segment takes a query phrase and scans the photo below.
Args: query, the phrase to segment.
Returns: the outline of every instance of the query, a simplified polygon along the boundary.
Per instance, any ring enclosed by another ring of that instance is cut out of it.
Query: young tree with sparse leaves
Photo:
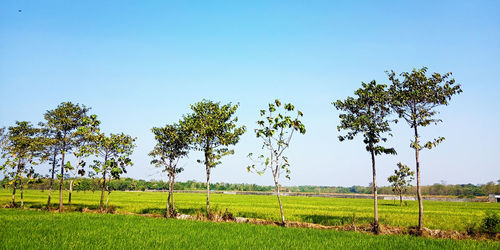
[[[394,71],[387,72],[389,79],[392,83],[390,87],[390,93],[392,97],[391,106],[396,113],[410,125],[414,132],[414,139],[409,146],[415,149],[416,170],[417,180],[417,195],[419,206],[419,216],[418,229],[421,233],[423,229],[423,209],[420,174],[419,152],[424,148],[430,149],[436,146],[444,140],[444,137],[439,137],[422,145],[420,145],[418,128],[426,126],[433,123],[436,124],[442,121],[434,117],[439,113],[435,110],[438,106],[447,105],[452,96],[462,92],[460,84],[455,84],[455,79],[451,78],[451,72],[442,75],[438,73],[433,73],[430,77],[426,76],[427,70],[427,66],[420,69],[413,69],[412,72],[402,72],[399,79]]]
[[[286,149],[289,148],[291,139],[295,131],[305,135],[306,130],[304,124],[298,119],[304,115],[301,111],[297,110],[295,115],[288,115],[296,109],[291,103],[284,104],[282,110],[276,111],[283,106],[277,98],[274,103],[270,103],[267,109],[260,110],[261,120],[257,121],[259,128],[255,129],[256,137],[262,139],[263,145],[262,147],[269,150],[269,158],[262,155],[258,156],[258,160],[262,168],[257,167],[253,165],[247,167],[248,172],[254,171],[261,175],[269,168],[272,173],[279,205],[281,216],[281,222],[283,226],[286,225],[282,203],[280,195],[280,186],[279,181],[281,174],[285,174],[286,178],[290,179],[289,174],[290,174],[288,158],[283,154]],[[251,158],[253,154],[251,152],[248,156]]]
[[[24,184],[27,181],[36,176],[36,174],[33,167],[44,160],[41,153],[44,146],[43,138],[40,135],[40,129],[33,126],[30,122],[24,121],[17,121],[15,126],[10,126],[4,140],[2,150],[3,151],[2,158],[6,160],[0,167],[4,172],[4,173],[12,178],[13,188],[11,207],[15,207],[15,197],[17,186],[20,188],[21,202],[21,207],[24,206],[23,194]]]
[[[207,218],[211,218],[210,205],[210,170],[221,163],[220,159],[226,155],[233,154],[235,150],[230,150],[228,147],[237,143],[240,137],[246,130],[245,126],[238,127],[236,123],[239,120],[234,115],[239,105],[233,105],[230,103],[222,106],[220,103],[207,100],[203,100],[191,106],[193,113],[183,117],[180,124],[190,131],[192,145],[195,149],[204,153],[204,159],[197,162],[204,164],[207,178],[206,182],[207,194],[206,210],[207,214]]]
[[[391,130],[387,117],[391,114],[389,104],[390,98],[386,89],[386,85],[378,84],[374,80],[367,84],[362,82],[362,88],[355,91],[356,98],[349,97],[345,100],[339,100],[332,103],[338,110],[346,112],[339,115],[340,121],[340,125],[337,127],[339,131],[344,130],[348,131],[346,135],[339,135],[339,141],[349,140],[353,140],[358,133],[363,133],[363,141],[366,146],[366,150],[371,154],[372,170],[372,176],[373,178],[372,185],[374,200],[374,216],[373,231],[378,234],[380,230],[378,215],[378,205],[375,156],[382,154],[396,154],[395,148],[386,148],[379,144],[387,140],[384,134],[389,133]]]
[[[402,206],[402,197],[403,193],[406,193],[409,187],[410,189],[411,185],[411,181],[413,181],[415,172],[411,170],[408,166],[404,165],[400,162],[397,165],[398,169],[394,170],[394,175],[389,176],[388,179],[389,183],[391,183],[393,192],[399,195],[400,199],[400,206]]]
[[[150,162],[160,168],[164,168],[164,172],[168,173],[169,190],[167,199],[166,212],[165,217],[175,217],[176,213],[173,193],[173,189],[176,175],[184,170],[182,167],[178,167],[178,163],[181,158],[187,156],[189,151],[190,135],[189,131],[184,127],[176,123],[172,125],[167,125],[164,127],[153,127],[152,131],[155,136],[156,144],[152,151],[148,154],[154,159]]]
[[[102,173],[101,186],[101,193],[99,209],[102,213],[104,210],[104,197],[105,191],[107,188],[108,194],[106,204],[106,208],[108,203],[111,190],[109,187],[110,178],[119,179],[120,175],[126,172],[126,167],[134,165],[129,157],[130,157],[135,146],[134,142],[137,139],[122,133],[120,134],[110,134],[110,136],[106,136],[103,134],[99,134],[96,139],[96,156],[101,158],[103,160],[94,160],[94,164],[91,166],[95,173],[96,174]]]
[[[76,146],[75,139],[73,134],[77,129],[83,125],[83,121],[87,116],[87,112],[91,109],[84,106],[85,105],[74,104],[70,102],[62,102],[56,109],[47,111],[44,116],[46,122],[41,124],[47,129],[57,134],[55,138],[58,149],[61,156],[61,168],[59,174],[59,212],[63,212],[63,195],[64,171],[70,167],[65,161],[65,157],[67,153],[72,151]]]

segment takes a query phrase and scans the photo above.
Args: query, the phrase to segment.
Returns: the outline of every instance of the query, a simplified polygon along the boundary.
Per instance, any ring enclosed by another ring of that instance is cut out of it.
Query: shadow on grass
[[[313,215],[307,214],[309,215],[299,215],[304,222],[308,222],[311,223],[324,225],[329,226],[335,226],[353,224],[363,224],[370,223],[373,221],[373,217],[359,217],[354,214],[353,215],[345,216],[340,216],[318,215]]]

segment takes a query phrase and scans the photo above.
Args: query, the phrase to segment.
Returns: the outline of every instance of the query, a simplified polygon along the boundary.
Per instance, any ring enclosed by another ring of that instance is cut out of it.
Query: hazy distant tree
[[[69,190],[68,203],[71,207],[71,201],[74,182],[77,175],[84,176],[85,174],[85,168],[86,163],[84,160],[84,158],[89,156],[95,154],[97,150],[97,144],[99,136],[99,129],[100,121],[98,120],[96,115],[91,115],[83,118],[82,125],[74,132],[72,136],[75,140],[75,148],[73,154],[77,158],[77,162],[74,167],[70,165],[68,160],[68,170],[72,170],[72,177],[70,181]]]
[[[66,154],[74,149],[76,145],[73,134],[83,123],[84,118],[87,117],[87,113],[90,108],[85,107],[84,105],[74,104],[70,102],[62,102],[56,109],[47,111],[44,116],[45,120],[46,120],[43,126],[48,129],[55,132],[58,136],[55,137],[57,146],[61,157],[61,167],[59,175],[60,183],[59,192],[59,211],[63,212],[63,194],[64,174],[64,170],[70,166],[65,163],[65,159]]]
[[[452,96],[462,92],[460,84],[455,84],[455,79],[449,79],[452,73],[450,72],[442,75],[438,73],[433,73],[431,77],[426,77],[427,67],[420,69],[415,69],[411,72],[404,72],[399,75],[403,79],[399,79],[394,71],[387,72],[389,79],[392,83],[390,90],[392,98],[391,106],[396,113],[409,124],[414,131],[414,140],[412,140],[410,146],[415,149],[416,170],[417,178],[417,195],[419,206],[419,215],[418,230],[421,232],[423,228],[423,209],[420,174],[419,151],[424,148],[430,149],[436,146],[445,139],[443,137],[439,137],[420,146],[418,127],[424,127],[432,123],[436,124],[442,121],[434,117],[438,113],[435,108],[441,105],[447,105]]]
[[[376,172],[375,156],[382,154],[397,154],[393,148],[386,148],[380,145],[381,142],[386,142],[387,139],[384,134],[391,131],[387,117],[390,113],[389,103],[390,99],[385,85],[376,83],[376,80],[369,83],[362,83],[362,88],[355,91],[356,98],[350,97],[343,101],[339,100],[332,103],[338,110],[346,112],[339,115],[340,121],[340,125],[337,127],[339,131],[344,130],[348,131],[346,135],[339,136],[340,142],[346,139],[351,140],[359,133],[363,134],[363,141],[366,146],[366,150],[371,154],[372,168],[372,187],[374,199],[374,218],[373,231],[379,233],[378,206]]]
[[[295,107],[290,103],[282,105],[277,98],[274,103],[270,103],[267,109],[260,110],[261,120],[257,120],[258,129],[255,129],[256,137],[262,139],[263,144],[262,148],[269,150],[269,157],[261,155],[253,161],[258,161],[262,168],[257,167],[253,165],[247,167],[248,172],[254,171],[261,175],[269,168],[272,173],[280,209],[282,225],[286,225],[282,203],[280,195],[280,190],[279,177],[284,173],[286,178],[290,179],[289,175],[290,171],[289,169],[290,165],[287,157],[283,154],[286,149],[289,148],[291,139],[295,131],[305,135],[306,130],[304,124],[298,119],[304,115],[301,111],[297,110],[295,115],[289,113],[295,111]],[[252,152],[248,156],[252,158]]]
[[[15,197],[17,186],[20,188],[21,200],[21,208],[24,204],[23,195],[24,183],[35,175],[35,172],[33,166],[36,165],[42,161],[41,154],[44,144],[43,139],[40,135],[40,129],[34,127],[30,122],[24,121],[16,121],[16,125],[9,127],[3,144],[2,157],[5,161],[0,167],[4,172],[4,174],[9,176],[12,180],[13,186],[12,201],[11,206],[15,207]]]
[[[109,195],[111,191],[107,185],[112,178],[118,179],[122,173],[126,173],[126,167],[133,165],[129,157],[133,152],[135,139],[128,135],[122,134],[112,134],[108,137],[100,133],[97,139],[96,156],[102,158],[100,159],[94,160],[92,167],[96,175],[97,174],[102,173],[101,185],[100,212],[104,211],[104,197],[106,188],[108,192],[108,201],[109,199]],[[106,178],[110,178],[107,181]]]
[[[166,212],[165,216],[170,217],[176,215],[173,192],[176,174],[177,174],[183,171],[183,167],[178,167],[178,161],[183,157],[187,156],[189,148],[190,138],[189,132],[183,127],[178,124],[174,124],[158,128],[153,126],[152,131],[155,136],[156,144],[152,151],[148,154],[154,159],[150,162],[157,167],[164,168],[163,172],[167,172],[169,181],[169,192],[167,200]]]
[[[402,206],[402,194],[407,192],[407,191],[411,186],[411,181],[413,181],[415,172],[410,170],[411,169],[407,166],[402,164],[403,163],[398,163],[397,165],[398,169],[394,170],[394,175],[393,175],[389,177],[388,178],[389,183],[391,183],[393,192],[399,195],[400,199],[400,206]]]
[[[230,104],[222,105],[220,103],[207,100],[203,100],[190,106],[193,112],[185,117],[180,123],[190,131],[192,144],[196,150],[204,152],[204,159],[197,161],[205,165],[207,180],[206,178],[207,200],[207,218],[211,218],[210,205],[210,170],[221,163],[220,158],[226,155],[233,154],[235,150],[230,150],[227,146],[234,145],[238,142],[240,137],[246,130],[245,126],[237,127],[238,118],[233,116],[239,106]]]

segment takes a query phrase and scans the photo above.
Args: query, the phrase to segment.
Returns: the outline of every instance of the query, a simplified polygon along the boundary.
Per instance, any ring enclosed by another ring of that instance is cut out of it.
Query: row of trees
[[[16,190],[19,186],[21,194],[21,206],[23,206],[23,189],[25,184],[34,180],[38,175],[34,167],[47,161],[51,167],[47,206],[50,210],[53,184],[55,178],[59,178],[59,211],[63,212],[63,191],[64,177],[69,175],[73,177],[70,182],[68,203],[71,207],[71,196],[76,176],[84,176],[88,170],[90,176],[102,175],[101,183],[102,191],[99,209],[103,209],[104,192],[107,187],[106,180],[112,178],[118,178],[122,173],[126,173],[126,167],[133,164],[129,157],[133,152],[135,138],[124,134],[114,134],[106,135],[99,130],[100,122],[95,115],[89,114],[90,108],[69,102],[63,102],[57,108],[47,111],[44,115],[45,121],[41,122],[36,126],[27,121],[16,121],[15,125],[1,130],[0,136],[3,163],[0,167],[6,175],[12,179],[13,189],[11,206],[15,206]],[[68,158],[71,153],[74,157],[73,165]],[[86,167],[89,158],[94,160]]]
[[[438,183],[431,185],[421,186],[422,195],[454,196],[472,198],[479,196],[486,196],[490,194],[496,194],[500,193],[500,181],[491,181],[485,184],[452,184]],[[129,191],[143,191],[147,190],[160,191],[169,190],[170,182],[162,180],[152,180],[148,181],[129,178],[112,179],[106,183],[110,190]],[[336,186],[318,186],[304,185],[302,186],[287,186],[280,189],[284,192],[321,193],[336,193],[373,194],[372,185],[362,186],[357,185],[349,187]],[[273,192],[276,190],[274,185],[268,186],[252,184],[215,182],[217,183],[210,183],[210,191],[238,191]],[[73,183],[73,191],[97,191],[101,190],[101,179],[81,177],[73,178],[67,176],[62,187],[66,190],[69,190],[71,181]],[[173,190],[206,190],[206,183],[192,180],[174,183]],[[49,190],[50,176],[37,178],[32,180],[26,184],[25,188],[40,190]],[[393,185],[378,187],[378,194],[391,195],[400,195]],[[6,176],[0,182],[0,186],[4,188],[9,188],[11,180]],[[414,196],[416,193],[416,186],[407,186],[405,194]],[[57,179],[53,183],[53,188],[59,187],[59,183]]]
[[[387,73],[391,85],[378,84],[374,81],[362,83],[362,87],[354,92],[355,96],[331,103],[341,112],[338,130],[347,132],[339,137],[340,141],[351,140],[361,133],[372,163],[372,191],[374,198],[374,231],[379,232],[377,197],[376,156],[382,154],[396,154],[396,149],[382,145],[391,134],[391,123],[403,119],[415,133],[410,145],[415,151],[417,191],[419,206],[419,217],[418,230],[423,230],[423,211],[419,156],[419,152],[425,148],[431,149],[443,141],[443,136],[422,144],[420,141],[419,128],[442,121],[436,118],[436,107],[447,104],[452,96],[461,92],[460,85],[455,84],[455,80],[450,78],[451,73],[442,74],[436,73],[426,77],[427,67],[398,75],[393,71]],[[24,179],[29,179],[34,175],[33,166],[46,160],[52,163],[52,180],[54,175],[56,166],[60,159],[60,203],[59,208],[62,212],[62,199],[64,171],[72,170],[74,174],[85,174],[85,160],[91,156],[96,158],[91,166],[92,174],[102,174],[102,189],[100,206],[102,210],[106,184],[126,171],[126,167],[132,165],[129,157],[133,150],[135,138],[122,134],[113,134],[106,136],[99,131],[99,122],[95,115],[88,115],[88,108],[70,103],[63,103],[55,109],[45,114],[45,122],[40,124],[39,128],[33,126],[28,122],[18,122],[4,133],[2,147],[6,161],[2,168],[12,170],[10,174],[22,189]],[[178,122],[161,127],[152,128],[157,143],[149,155],[154,159],[150,162],[168,173],[169,183],[169,195],[167,199],[167,216],[176,215],[173,194],[176,175],[183,170],[178,165],[179,160],[187,155],[191,149],[203,152],[204,158],[197,160],[205,167],[207,196],[206,203],[206,214],[210,219],[210,184],[211,170],[221,163],[222,157],[234,153],[230,146],[235,145],[246,130],[246,126],[238,126],[235,114],[239,106],[204,100],[191,105],[192,112],[183,116]],[[254,130],[256,137],[261,139],[264,153],[255,158],[249,154],[254,164],[247,167],[248,171],[260,174],[271,171],[281,213],[281,222],[286,223],[280,196],[280,178],[283,174],[289,179],[290,163],[284,153],[289,146],[294,133],[306,134],[305,126],[299,119],[304,115],[290,103],[282,104],[278,99],[260,111],[261,119],[257,121],[258,128]],[[394,185],[394,191],[401,193],[407,188],[412,172],[402,164],[398,164],[398,170],[389,179]],[[72,152],[77,159],[75,166],[64,160],[68,152]],[[393,113],[396,117],[390,118]],[[14,184],[13,200],[15,194]]]

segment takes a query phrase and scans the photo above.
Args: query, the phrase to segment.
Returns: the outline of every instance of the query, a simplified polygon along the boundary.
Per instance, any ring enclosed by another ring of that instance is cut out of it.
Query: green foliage
[[[113,178],[118,179],[122,173],[126,173],[126,167],[134,165],[129,157],[132,153],[135,146],[135,142],[136,138],[132,138],[131,136],[121,133],[119,134],[110,134],[110,136],[106,136],[103,134],[99,134],[96,139],[97,147],[96,156],[103,158],[100,160],[94,160],[94,164],[91,166],[95,173],[109,173]]]
[[[415,172],[410,170],[409,166],[403,165],[400,161],[397,165],[398,169],[394,170],[394,175],[388,177],[388,182],[392,184],[392,188],[393,192],[394,192],[401,195],[402,194],[406,192],[407,192],[408,188],[411,187],[411,181],[413,181]]]
[[[155,127],[151,129],[155,136],[156,144],[152,151],[148,154],[154,159],[150,162],[157,167],[161,167],[170,174],[174,175],[184,170],[181,168],[177,168],[177,164],[179,159],[186,156],[189,152],[190,134],[187,129],[179,124],[175,124],[171,125],[167,125],[164,127],[159,128]]]
[[[270,103],[267,109],[260,110],[261,120],[256,121],[259,127],[255,130],[256,137],[262,139],[263,149],[269,150],[270,157],[266,157],[263,155],[259,155],[258,160],[252,159],[262,166],[262,168],[256,167],[255,164],[247,167],[248,172],[254,171],[260,175],[262,175],[267,169],[271,170],[276,182],[280,177],[280,175],[284,173],[286,178],[290,180],[290,165],[287,157],[283,153],[290,146],[290,142],[295,131],[298,131],[301,135],[306,133],[305,125],[298,119],[304,115],[301,111],[297,110],[294,114],[289,114],[295,111],[295,107],[290,103],[284,104],[283,108],[280,101],[276,99],[274,103]],[[253,154],[251,152],[248,156],[252,158]]]
[[[346,139],[351,140],[359,133],[363,133],[364,140],[363,141],[366,145],[367,152],[374,152],[375,155],[384,154],[397,154],[393,148],[386,148],[378,144],[381,142],[386,142],[387,138],[383,134],[391,131],[390,125],[387,116],[391,113],[389,108],[390,98],[386,89],[386,85],[378,84],[374,80],[367,84],[362,81],[362,88],[355,91],[356,98],[350,97],[343,101],[339,100],[332,103],[338,110],[346,112],[339,115],[340,120],[340,125],[337,127],[338,131],[344,130],[348,131],[346,135],[340,135],[338,140],[343,141]]]
[[[481,224],[481,229],[483,232],[492,233],[500,233],[500,217],[498,213],[492,210],[487,210]]]
[[[208,100],[203,100],[191,106],[193,113],[185,115],[180,125],[190,131],[193,148],[204,152],[205,156],[205,160],[198,160],[198,162],[203,164],[209,168],[212,168],[222,163],[220,162],[221,157],[229,154],[233,154],[234,150],[229,150],[228,146],[234,145],[238,142],[240,137],[246,130],[246,126],[238,127],[236,123],[239,118],[233,117],[240,104],[234,105],[230,103],[222,106],[219,102],[215,102]]]
[[[391,106],[395,112],[413,128],[420,126],[424,127],[432,123],[436,124],[442,120],[434,117],[439,113],[434,109],[441,105],[448,105],[449,101],[453,95],[461,93],[462,91],[460,84],[455,84],[455,79],[451,78],[451,72],[442,75],[438,73],[434,73],[429,77],[426,76],[427,66],[420,69],[415,69],[411,72],[404,72],[399,75],[403,78],[399,79],[394,71],[387,72],[389,79],[392,83],[389,90],[392,98]],[[418,134],[416,140],[411,142],[411,147],[420,150],[424,148],[430,149],[436,146],[444,140],[444,137],[439,137],[422,145],[418,144]]]

